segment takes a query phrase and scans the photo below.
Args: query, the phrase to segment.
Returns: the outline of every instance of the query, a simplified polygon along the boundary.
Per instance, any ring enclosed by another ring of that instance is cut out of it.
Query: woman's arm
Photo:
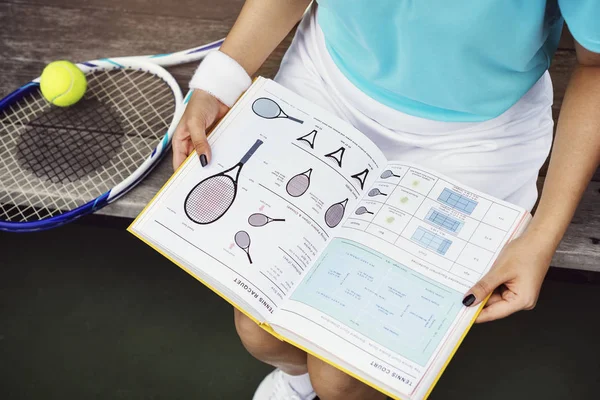
[[[228,56],[237,61],[250,76],[254,74],[300,19],[312,0],[247,0],[220,50]],[[173,165],[176,169],[195,148],[203,166],[210,161],[210,149],[206,136],[206,130],[227,112],[228,108],[211,95],[201,90],[195,90],[184,114],[173,137]]]
[[[542,245],[555,249],[565,233],[583,193],[600,162],[600,54],[590,52],[576,43],[578,64],[573,73],[564,98],[557,127],[557,131],[548,171],[539,205],[527,233],[538,237]]]
[[[548,171],[539,204],[534,217],[523,236],[510,243],[503,252],[491,271],[471,289],[464,302],[475,306],[495,290],[476,322],[484,322],[504,317],[520,310],[532,309],[536,304],[542,283],[552,258],[572,218],[578,204],[594,172],[600,164],[600,54],[590,52],[576,42],[578,64],[574,71],[566,91],[559,119]]]
[[[249,75],[253,75],[292,29],[301,17],[312,0],[247,0],[244,5],[234,25],[228,35],[220,50],[234,59],[244,68]]]

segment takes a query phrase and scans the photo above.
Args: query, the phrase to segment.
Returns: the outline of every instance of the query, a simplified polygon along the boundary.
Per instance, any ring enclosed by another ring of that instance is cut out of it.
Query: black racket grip
[[[245,164],[252,156],[255,152],[263,143],[263,141],[259,139],[254,143],[254,144],[243,157],[240,162],[243,164]]]

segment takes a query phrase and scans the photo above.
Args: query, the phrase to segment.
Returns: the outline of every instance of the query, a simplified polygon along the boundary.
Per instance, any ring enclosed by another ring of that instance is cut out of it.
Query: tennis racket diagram
[[[401,178],[401,176],[394,174],[393,171],[389,170],[384,170],[380,176],[381,179],[387,179],[392,177]]]
[[[279,218],[272,218],[267,216],[267,215],[260,213],[254,213],[249,216],[248,220],[248,224],[251,226],[256,227],[262,227],[272,222],[285,222],[285,219]]]
[[[365,183],[370,169],[366,168],[361,172],[350,176],[355,179],[359,182],[362,191],[364,188]]]
[[[315,142],[317,134],[317,130],[312,130],[311,132],[307,134],[297,138],[296,140],[308,144],[309,147],[314,150]]]
[[[346,149],[343,146],[338,149],[330,153],[323,155],[326,157],[336,162],[336,163],[341,169],[342,165],[343,157]]]
[[[387,196],[387,194],[382,192],[377,188],[373,188],[375,189],[371,189],[368,193],[369,198],[370,197],[383,196]]]
[[[275,101],[266,97],[262,97],[255,100],[252,105],[252,109],[255,114],[265,119],[274,119],[283,118],[302,124],[305,122],[301,120],[287,115]]]
[[[242,169],[259,147],[264,143],[259,138],[251,147],[237,164],[226,170],[204,179],[194,187],[186,197],[184,204],[184,209],[187,216],[190,220],[198,224],[204,225],[213,223],[224,216],[233,204],[237,196],[239,175]]]
[[[312,168],[294,176],[289,180],[286,186],[286,190],[288,194],[292,197],[299,197],[306,193],[310,185],[311,180]]]
[[[252,264],[252,259],[250,253],[250,248],[251,240],[249,234],[245,231],[241,230],[243,231],[238,231],[234,236],[234,240],[237,246],[245,252],[247,256],[249,263]]]
[[[356,215],[370,214],[373,215],[374,213],[370,211],[364,206],[360,206],[355,212]]]
[[[181,90],[173,77],[165,67],[198,61],[221,45],[222,40],[201,47],[170,54],[93,60],[76,65],[87,76],[88,88],[83,99],[72,107],[62,108],[50,105],[41,94],[39,77],[16,90],[0,101],[0,230],[22,232],[48,229],[71,221],[81,216],[95,211],[120,198],[142,180],[162,158],[170,146],[171,139],[186,105]]]
[[[345,200],[334,204],[329,207],[326,212],[324,218],[325,222],[329,228],[334,228],[342,221],[348,201],[350,199],[346,198]]]

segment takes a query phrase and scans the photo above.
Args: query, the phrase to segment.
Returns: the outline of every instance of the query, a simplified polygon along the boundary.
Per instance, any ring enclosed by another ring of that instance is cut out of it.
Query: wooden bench
[[[58,59],[81,61],[101,57],[161,53],[192,47],[224,37],[233,23],[244,0],[223,0],[216,2],[196,0],[180,0],[173,2],[162,0],[89,0],[85,2],[74,0],[5,0],[0,5],[0,20],[2,43],[0,50],[0,96],[4,96],[19,85],[38,75],[46,63]],[[600,170],[589,186],[565,237],[551,264],[557,267],[600,271]],[[140,185],[125,197],[99,212],[107,215],[132,218],[136,215],[171,174],[171,161],[169,157]],[[571,71],[575,63],[572,41],[568,33],[563,36],[551,69],[555,90],[554,116],[557,116]],[[274,76],[281,58],[291,39],[291,34],[274,53],[258,73],[268,77]],[[182,86],[186,86],[195,66],[186,65],[171,70]],[[546,165],[541,172],[538,184],[543,187]]]

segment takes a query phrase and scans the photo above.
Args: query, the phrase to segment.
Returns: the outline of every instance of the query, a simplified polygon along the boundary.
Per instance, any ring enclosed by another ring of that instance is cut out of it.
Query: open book
[[[525,210],[469,188],[438,173],[399,161],[391,161],[365,136],[345,122],[268,79],[258,78],[210,134],[213,161],[203,169],[196,155],[190,156],[128,229],[207,286],[274,335],[330,363],[393,398],[419,399],[426,398],[482,307],[465,308],[461,302],[466,291],[489,270],[504,245],[523,230],[531,215]]]

